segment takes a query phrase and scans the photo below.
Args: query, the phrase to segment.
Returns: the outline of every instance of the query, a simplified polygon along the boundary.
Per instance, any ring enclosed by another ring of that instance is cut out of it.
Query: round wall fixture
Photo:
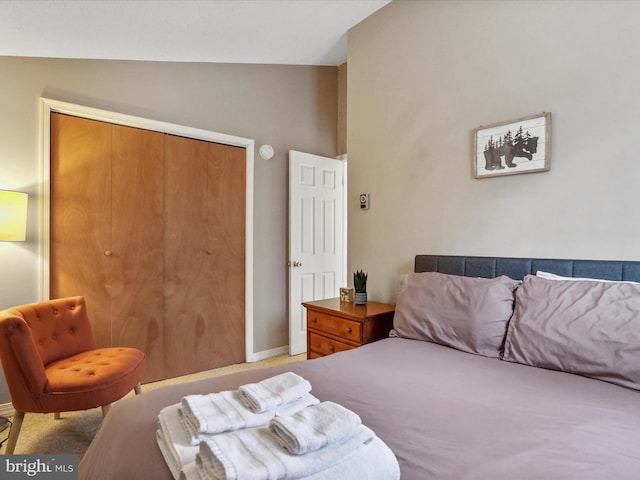
[[[263,145],[259,148],[259,153],[261,157],[265,160],[270,160],[274,155],[274,150],[272,146],[267,144]]]

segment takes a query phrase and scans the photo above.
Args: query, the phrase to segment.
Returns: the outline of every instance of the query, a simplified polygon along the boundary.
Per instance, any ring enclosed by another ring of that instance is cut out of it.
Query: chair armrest
[[[20,399],[24,399],[29,402],[26,397],[43,393],[47,384],[47,379],[43,363],[32,336],[30,328],[24,319],[15,311],[8,310],[0,313],[0,356],[8,386],[11,392],[12,400],[17,409],[16,402],[21,404]]]

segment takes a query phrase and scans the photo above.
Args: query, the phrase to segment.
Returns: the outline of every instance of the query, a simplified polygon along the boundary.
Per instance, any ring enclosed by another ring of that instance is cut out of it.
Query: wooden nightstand
[[[350,349],[382,339],[387,337],[392,327],[395,306],[387,304],[369,301],[366,305],[357,305],[351,302],[341,302],[339,298],[301,303],[307,310],[307,357],[311,359]]]

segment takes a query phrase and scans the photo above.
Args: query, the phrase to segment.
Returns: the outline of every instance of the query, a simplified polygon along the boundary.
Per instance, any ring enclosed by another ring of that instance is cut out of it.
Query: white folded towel
[[[291,454],[301,455],[324,447],[329,444],[339,442],[355,434],[361,424],[361,419],[357,414],[334,402],[326,401],[316,405],[310,406],[292,415],[274,417],[269,423],[269,428],[278,443]]]
[[[262,480],[303,478],[317,473],[345,460],[356,453],[358,449],[373,439],[376,435],[368,428],[361,424],[356,434],[341,442],[337,442],[305,455],[291,455],[281,448],[275,441],[271,432],[265,427],[235,431],[210,437],[200,442],[199,452],[196,457],[196,463],[200,476],[207,480]]]
[[[206,480],[201,477],[197,466],[195,461],[184,466],[180,473],[179,480]]]
[[[179,416],[178,411],[180,404],[176,404],[162,409],[158,416],[159,429],[157,433],[157,442],[165,460],[175,480],[177,480],[180,474],[181,469],[187,464],[195,462],[195,458],[198,451],[198,445],[192,445],[192,439],[182,426]]]
[[[199,436],[203,434],[214,434],[241,429],[267,425],[270,419],[277,414],[290,415],[308,406],[319,403],[318,399],[308,393],[301,396],[292,401],[279,406],[279,408],[260,413],[255,413],[247,408],[239,398],[239,391],[225,391],[204,395],[191,395],[183,398],[180,405],[179,414],[183,427],[189,436],[191,445],[197,445],[199,441]]]
[[[173,477],[173,478],[177,480],[180,474],[181,467],[176,461],[174,453],[169,449],[170,442],[167,441],[159,429],[156,433],[156,437],[157,443],[164,459]]]
[[[285,372],[285,373],[266,379],[258,383],[247,384],[240,387],[239,392],[240,399],[248,408],[257,413],[263,412],[277,408],[282,404],[286,404],[299,398],[311,391],[311,384],[302,377],[292,372]]]
[[[358,448],[352,455],[346,454],[343,460],[328,468],[303,478],[307,480],[400,480],[400,474],[399,465],[395,456],[386,444],[379,437],[375,437]],[[198,454],[197,461],[184,468],[179,480],[211,480],[215,478],[212,474],[200,475],[200,471],[207,472],[206,467],[202,465],[202,460]]]
[[[307,477],[306,480],[400,480],[400,472],[399,465],[395,456],[389,448],[380,438],[376,436],[370,441],[364,444],[355,451],[353,455],[347,455],[344,460],[327,469]],[[195,476],[187,480],[207,480]]]

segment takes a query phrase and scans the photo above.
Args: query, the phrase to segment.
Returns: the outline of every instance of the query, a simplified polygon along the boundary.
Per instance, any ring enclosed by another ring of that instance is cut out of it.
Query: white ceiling
[[[205,62],[316,65],[339,65],[346,60],[347,30],[392,0],[25,0],[0,0],[0,56],[15,56]]]

